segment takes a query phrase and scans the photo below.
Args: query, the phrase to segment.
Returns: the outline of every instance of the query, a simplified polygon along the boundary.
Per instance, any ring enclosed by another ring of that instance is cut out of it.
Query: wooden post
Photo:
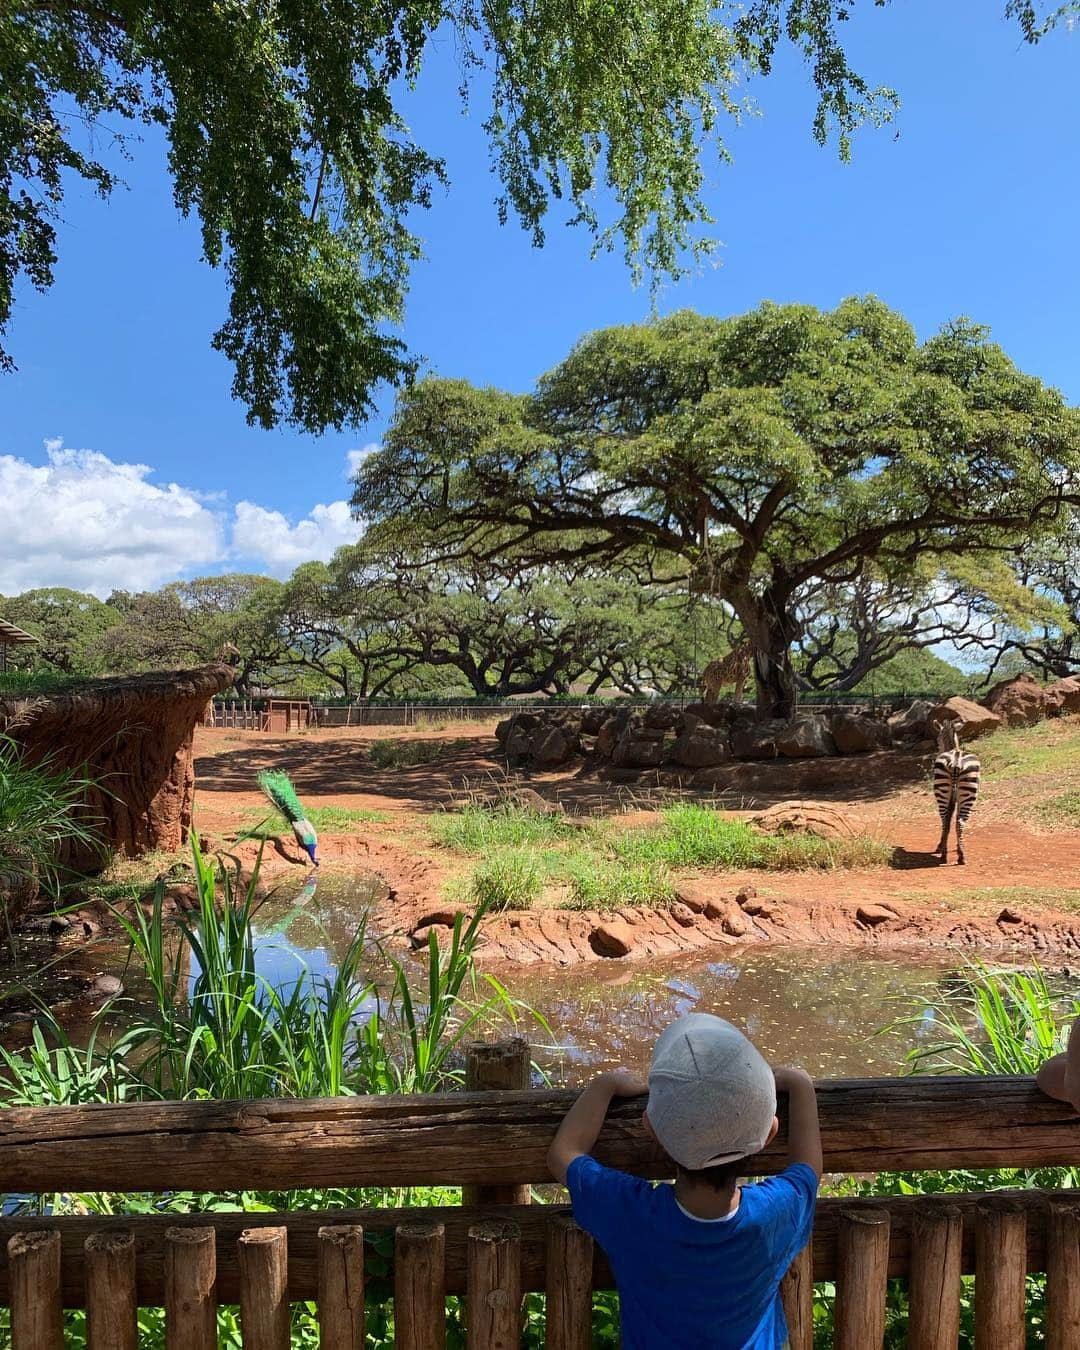
[[[364,1238],[363,1228],[358,1225],[343,1225],[318,1229],[318,1311],[321,1350],[361,1350],[365,1342]]]
[[[491,1043],[473,1042],[466,1045],[466,1066],[465,1091],[510,1091],[526,1089],[530,1086],[530,1049],[527,1041],[519,1036]],[[462,1189],[462,1204],[468,1206],[487,1204],[521,1205],[531,1203],[531,1187],[527,1185],[465,1185]]]
[[[138,1350],[138,1311],[136,1281],[136,1256],[133,1233],[126,1231],[104,1231],[89,1235],[84,1245],[84,1268],[88,1350]]]
[[[166,1350],[217,1350],[216,1239],[213,1227],[172,1227],[165,1232],[165,1286]]]
[[[14,1235],[8,1242],[12,1350],[63,1350],[63,1314],[61,1296],[61,1243],[59,1231],[38,1231]]]
[[[1051,1198],[1047,1206],[1046,1261],[1047,1278],[1046,1343],[1047,1350],[1071,1350],[1080,1344],[1080,1210],[1075,1199],[1063,1196]]]
[[[943,1204],[939,1207],[916,1213],[912,1226],[910,1269],[910,1304],[908,1330],[908,1350],[955,1350],[959,1336],[963,1219],[958,1207]]]
[[[1000,1201],[978,1206],[976,1223],[975,1334],[976,1350],[1024,1350],[1025,1341],[1026,1212],[1019,1206],[1011,1202]]]
[[[263,1228],[249,1228],[241,1234],[238,1242],[241,1334],[244,1350],[290,1350],[290,1314],[287,1281],[287,1233],[284,1227]]]
[[[520,1231],[515,1224],[491,1222],[476,1225],[469,1229],[467,1279],[467,1350],[517,1350],[520,1344],[521,1324]]]
[[[395,1350],[444,1350],[446,1337],[445,1280],[445,1231],[442,1224],[402,1224],[395,1229],[394,1294]]]
[[[788,1331],[788,1342],[791,1350],[813,1350],[813,1262],[812,1240],[796,1256],[781,1282],[780,1290]]]
[[[880,1350],[884,1339],[890,1219],[887,1209],[868,1209],[842,1211],[840,1216],[835,1311],[835,1350]]]
[[[593,1250],[593,1239],[568,1216],[557,1216],[546,1225],[546,1350],[589,1350],[591,1342]]]

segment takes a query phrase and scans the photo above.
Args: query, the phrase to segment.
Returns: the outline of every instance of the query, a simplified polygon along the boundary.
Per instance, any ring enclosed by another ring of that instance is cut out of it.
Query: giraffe
[[[701,679],[703,701],[708,705],[717,702],[720,690],[730,685],[734,687],[734,698],[736,702],[741,702],[753,655],[751,642],[744,641],[731,649],[723,658],[712,661],[705,667]]]

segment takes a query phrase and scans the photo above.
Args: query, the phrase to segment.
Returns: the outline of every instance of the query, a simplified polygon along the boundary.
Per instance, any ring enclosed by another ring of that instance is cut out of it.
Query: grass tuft
[[[499,912],[509,909],[519,910],[530,908],[540,897],[542,886],[541,863],[534,855],[518,850],[509,850],[492,856],[477,865],[472,874],[470,889],[470,897],[473,903],[490,911]]]
[[[372,742],[368,749],[369,760],[377,769],[389,769],[414,767],[434,762],[445,754],[458,751],[471,743],[466,739],[459,738],[454,740],[421,741],[394,739],[382,739]]]
[[[436,842],[464,854],[485,854],[492,850],[533,845],[539,846],[576,837],[581,833],[580,827],[558,814],[546,814],[529,810],[510,802],[493,807],[467,806],[458,812],[446,814],[432,821],[431,830]]]

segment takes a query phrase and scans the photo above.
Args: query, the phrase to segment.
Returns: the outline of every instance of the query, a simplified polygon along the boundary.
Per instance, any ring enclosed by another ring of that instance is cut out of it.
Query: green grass
[[[470,885],[470,898],[473,903],[495,912],[511,909],[517,910],[530,908],[540,896],[543,881],[540,861],[535,856],[523,851],[508,850],[491,856],[476,866],[472,873]]]
[[[958,888],[943,894],[933,893],[933,902],[960,910],[971,909],[987,912],[997,907],[1029,907],[1080,912],[1080,888],[1072,886],[1014,886]],[[912,891],[900,897],[913,902],[925,904],[928,898],[928,892]]]
[[[1054,797],[1044,803],[1043,808],[1045,815],[1051,823],[1062,823],[1071,828],[1080,829],[1080,788],[1069,790]]]
[[[0,672],[0,696],[47,695],[65,692],[73,688],[93,684],[93,677],[72,675],[49,670],[29,671],[10,671]]]
[[[377,810],[362,808],[345,808],[336,806],[312,807],[306,816],[319,833],[350,833],[355,826],[360,824],[385,822],[387,813]],[[291,826],[279,812],[268,814],[256,810],[247,813],[245,818],[251,825],[240,832],[240,837],[264,839],[289,832]]]
[[[1080,717],[1045,720],[1031,728],[1002,729],[979,740],[973,747],[982,764],[984,785],[992,786],[998,782],[1007,782],[1026,777],[1054,776],[1066,783],[1074,782],[1080,785]]]
[[[372,742],[368,749],[369,760],[377,769],[389,769],[413,767],[434,762],[445,754],[458,751],[470,744],[470,740],[459,738],[453,740],[419,741],[396,739],[382,739]]]
[[[430,828],[436,842],[461,854],[483,858],[464,887],[469,900],[486,893],[496,872],[506,881],[502,895],[525,894],[526,905],[504,899],[499,908],[529,907],[545,896],[562,907],[605,910],[627,905],[667,905],[675,898],[677,875],[689,869],[734,870],[750,869],[797,870],[885,865],[892,851],[886,843],[868,836],[834,842],[806,834],[764,835],[745,822],[728,818],[710,807],[694,804],[673,806],[661,812],[659,822],[630,830],[607,821],[576,822],[560,815],[545,815],[509,803],[492,808],[470,806],[437,819]],[[510,880],[528,876],[528,885],[515,887]]]
[[[483,854],[495,849],[528,846],[539,846],[579,837],[581,828],[561,814],[547,814],[529,810],[511,803],[505,803],[494,807],[467,806],[459,811],[438,816],[431,824],[431,831],[436,843],[464,854]]]

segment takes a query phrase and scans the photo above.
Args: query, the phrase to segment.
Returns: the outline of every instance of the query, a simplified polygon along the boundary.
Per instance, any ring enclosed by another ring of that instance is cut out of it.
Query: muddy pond
[[[854,1077],[899,1073],[909,1049],[933,1042],[937,1034],[932,1007],[955,981],[963,959],[939,952],[920,960],[907,951],[899,958],[830,948],[752,944],[669,958],[637,961],[600,961],[568,968],[480,966],[479,994],[485,994],[485,974],[494,975],[513,997],[542,1015],[546,1026],[523,1013],[518,1029],[531,1041],[536,1061],[553,1082],[575,1086],[600,1068],[620,1066],[643,1072],[658,1032],[672,1019],[693,1009],[717,1013],[742,1026],[772,1062],[798,1064],[819,1077]],[[306,968],[316,977],[330,975],[355,933],[358,917],[377,895],[379,883],[373,878],[325,876],[314,886],[281,888],[258,909],[256,964],[269,983],[286,990]],[[64,960],[62,950],[51,955],[60,979],[68,962],[101,977],[122,976],[131,996],[139,997],[120,942],[99,940],[85,945]],[[0,971],[0,1000],[24,1002],[17,987],[47,960],[39,941],[22,949],[17,965],[8,957]],[[75,1003],[61,1018],[76,1042],[90,1028],[87,1013]],[[403,957],[416,968],[418,990],[423,971],[419,957]]]

